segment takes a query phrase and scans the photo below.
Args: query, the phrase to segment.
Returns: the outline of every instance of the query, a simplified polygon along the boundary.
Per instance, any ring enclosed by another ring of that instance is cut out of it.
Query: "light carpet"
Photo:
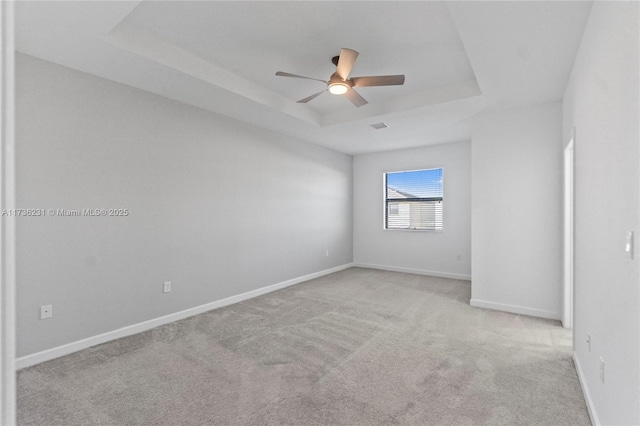
[[[553,321],[470,307],[470,282],[464,281],[358,268],[351,268],[230,306],[218,309],[18,371],[18,424],[23,425],[515,425],[587,425],[591,424],[571,357],[571,333]]]

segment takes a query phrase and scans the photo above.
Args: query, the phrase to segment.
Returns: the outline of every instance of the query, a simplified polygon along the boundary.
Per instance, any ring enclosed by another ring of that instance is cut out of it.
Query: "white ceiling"
[[[470,140],[467,118],[486,109],[561,100],[591,6],[591,2],[435,2],[368,2],[308,1],[290,2],[146,1],[140,2],[50,1],[16,3],[16,46],[19,51],[324,146],[351,154]],[[357,109],[346,99],[326,93],[305,105],[295,101],[325,88],[322,82],[274,76],[278,70],[325,80],[336,70],[330,61],[345,46],[361,53],[350,75],[406,74],[405,86],[365,87],[357,89],[370,103]],[[375,131],[368,125],[383,121],[391,127]]]

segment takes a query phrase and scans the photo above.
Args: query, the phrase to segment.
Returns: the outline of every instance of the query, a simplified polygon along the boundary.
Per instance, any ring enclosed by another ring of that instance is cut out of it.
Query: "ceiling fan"
[[[348,78],[350,73],[359,53],[351,49],[346,48],[342,48],[339,56],[332,57],[332,62],[337,68],[328,81],[289,73],[281,71],[276,72],[276,76],[290,77],[314,80],[322,82],[326,84],[327,88],[319,92],[298,101],[296,103],[306,103],[312,100],[328,90],[330,93],[338,95],[345,95],[357,108],[368,103],[354,88],[359,87],[373,86],[404,85],[405,75],[368,76]]]

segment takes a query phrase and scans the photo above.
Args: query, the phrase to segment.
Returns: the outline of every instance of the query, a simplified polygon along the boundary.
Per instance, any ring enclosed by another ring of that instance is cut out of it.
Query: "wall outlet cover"
[[[44,305],[40,307],[40,319],[45,319],[52,318],[53,314],[52,307],[52,305]]]

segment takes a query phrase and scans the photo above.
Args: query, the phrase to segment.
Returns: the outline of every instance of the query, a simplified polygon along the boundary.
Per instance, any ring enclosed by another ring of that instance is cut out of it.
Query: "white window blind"
[[[443,230],[443,168],[394,172],[385,174],[385,229],[391,229],[433,230],[438,231]]]

